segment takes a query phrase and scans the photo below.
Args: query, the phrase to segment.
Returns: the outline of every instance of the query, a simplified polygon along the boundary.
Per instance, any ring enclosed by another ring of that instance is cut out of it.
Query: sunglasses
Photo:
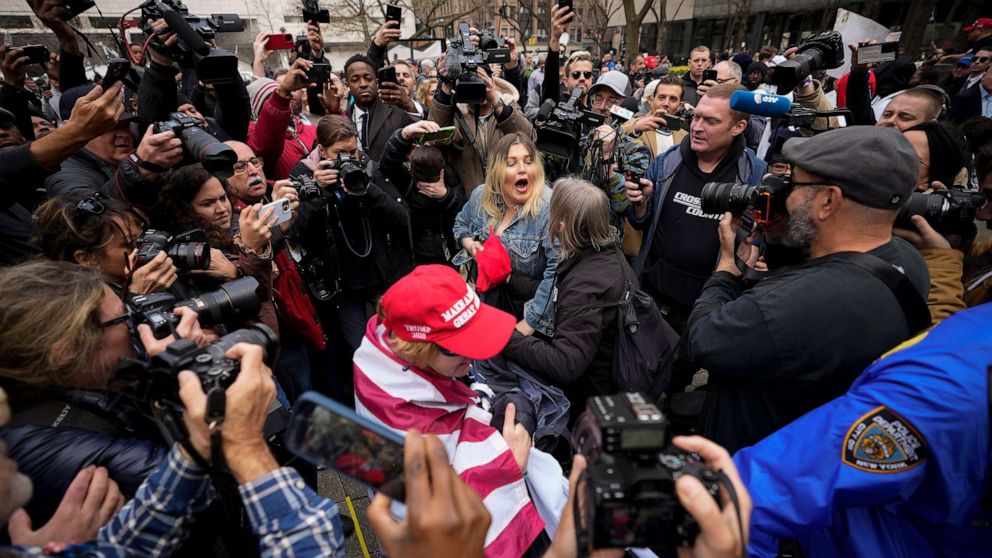
[[[450,357],[459,357],[460,355],[456,353],[444,348],[445,347],[438,346],[438,349],[439,353],[445,356]]]
[[[579,79],[580,77],[584,77],[587,79],[591,79],[593,75],[593,71],[588,71],[582,72],[578,71],[574,71],[570,74],[573,79]]]
[[[992,60],[992,57],[975,57],[974,59],[973,57],[973,62],[980,62],[978,63],[987,62],[991,60]]]

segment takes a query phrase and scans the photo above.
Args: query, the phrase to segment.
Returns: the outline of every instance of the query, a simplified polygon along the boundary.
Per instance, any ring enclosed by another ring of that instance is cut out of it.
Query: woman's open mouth
[[[527,193],[529,186],[529,179],[525,178],[517,180],[514,186],[515,190],[519,193]]]

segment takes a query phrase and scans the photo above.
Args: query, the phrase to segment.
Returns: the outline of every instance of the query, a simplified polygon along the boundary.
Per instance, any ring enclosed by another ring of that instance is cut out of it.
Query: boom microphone
[[[541,106],[537,115],[536,120],[540,120],[543,121],[548,119],[554,110],[556,103],[551,99],[547,99],[542,106]]]
[[[162,16],[168,26],[168,30],[173,32],[188,45],[190,49],[202,56],[207,56],[210,52],[210,47],[179,13],[164,3],[159,3],[158,6],[162,14]]]
[[[793,103],[788,97],[757,91],[735,91],[732,95],[730,101],[730,109],[765,117],[776,118],[786,117],[792,107]]]

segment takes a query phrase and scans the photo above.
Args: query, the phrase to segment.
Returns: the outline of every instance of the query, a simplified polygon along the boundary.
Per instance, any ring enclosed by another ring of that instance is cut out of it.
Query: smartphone
[[[418,139],[417,143],[422,145],[430,143],[435,144],[446,144],[450,143],[456,128],[453,126],[441,127],[437,132],[430,132],[422,134]]]
[[[397,80],[396,69],[393,65],[388,67],[378,69],[377,73],[378,83],[398,83]]]
[[[272,225],[278,225],[289,221],[292,217],[292,212],[290,202],[290,200],[286,198],[281,198],[265,205],[260,209],[259,213],[260,217],[262,215],[271,208],[273,212],[272,216],[276,216],[278,218]]]
[[[271,34],[267,35],[266,49],[271,50],[293,50],[295,43],[291,33],[279,33],[275,34]]]
[[[857,49],[858,62],[861,64],[877,64],[892,61],[896,59],[898,52],[898,42],[886,42],[882,43],[860,46]]]
[[[560,7],[567,6],[570,10],[574,9],[572,0],[558,0],[558,6]]]
[[[21,50],[23,56],[27,56],[30,60],[30,64],[39,64],[43,65],[49,63],[50,53],[48,48],[42,45],[27,45],[20,47],[13,47]]]
[[[308,72],[308,75],[311,83],[320,84],[327,83],[330,79],[331,67],[329,63],[315,63]]]
[[[119,58],[108,58],[108,68],[106,74],[102,80],[101,85],[104,91],[118,83],[123,81],[131,69],[131,62],[125,59]]]
[[[660,116],[665,119],[668,125],[667,127],[672,131],[676,131],[680,130],[687,129],[686,125],[686,121],[682,118],[678,116],[662,113]]]
[[[401,18],[402,12],[400,6],[392,4],[387,4],[386,6],[385,21],[387,22],[392,21],[401,22]]]
[[[717,78],[717,71],[713,69],[708,69],[703,71],[701,84],[707,82],[705,81],[711,80],[715,81]]]
[[[295,405],[292,418],[285,437],[286,446],[289,451],[312,462],[332,469],[393,499],[401,502],[405,501],[405,489],[403,481],[403,459],[404,437],[385,427],[360,416],[350,409],[326,397],[311,391],[303,394]]]

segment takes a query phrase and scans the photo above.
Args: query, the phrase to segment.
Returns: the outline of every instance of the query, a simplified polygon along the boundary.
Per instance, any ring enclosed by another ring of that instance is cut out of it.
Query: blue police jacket
[[[992,510],[982,504],[992,483],[990,437],[990,366],[992,362],[992,303],[955,314],[932,330],[902,344],[866,369],[846,394],[814,410],[751,447],[739,451],[733,458],[753,499],[749,550],[752,556],[777,556],[780,539],[796,539],[807,557],[832,556],[865,557],[992,556]]]

